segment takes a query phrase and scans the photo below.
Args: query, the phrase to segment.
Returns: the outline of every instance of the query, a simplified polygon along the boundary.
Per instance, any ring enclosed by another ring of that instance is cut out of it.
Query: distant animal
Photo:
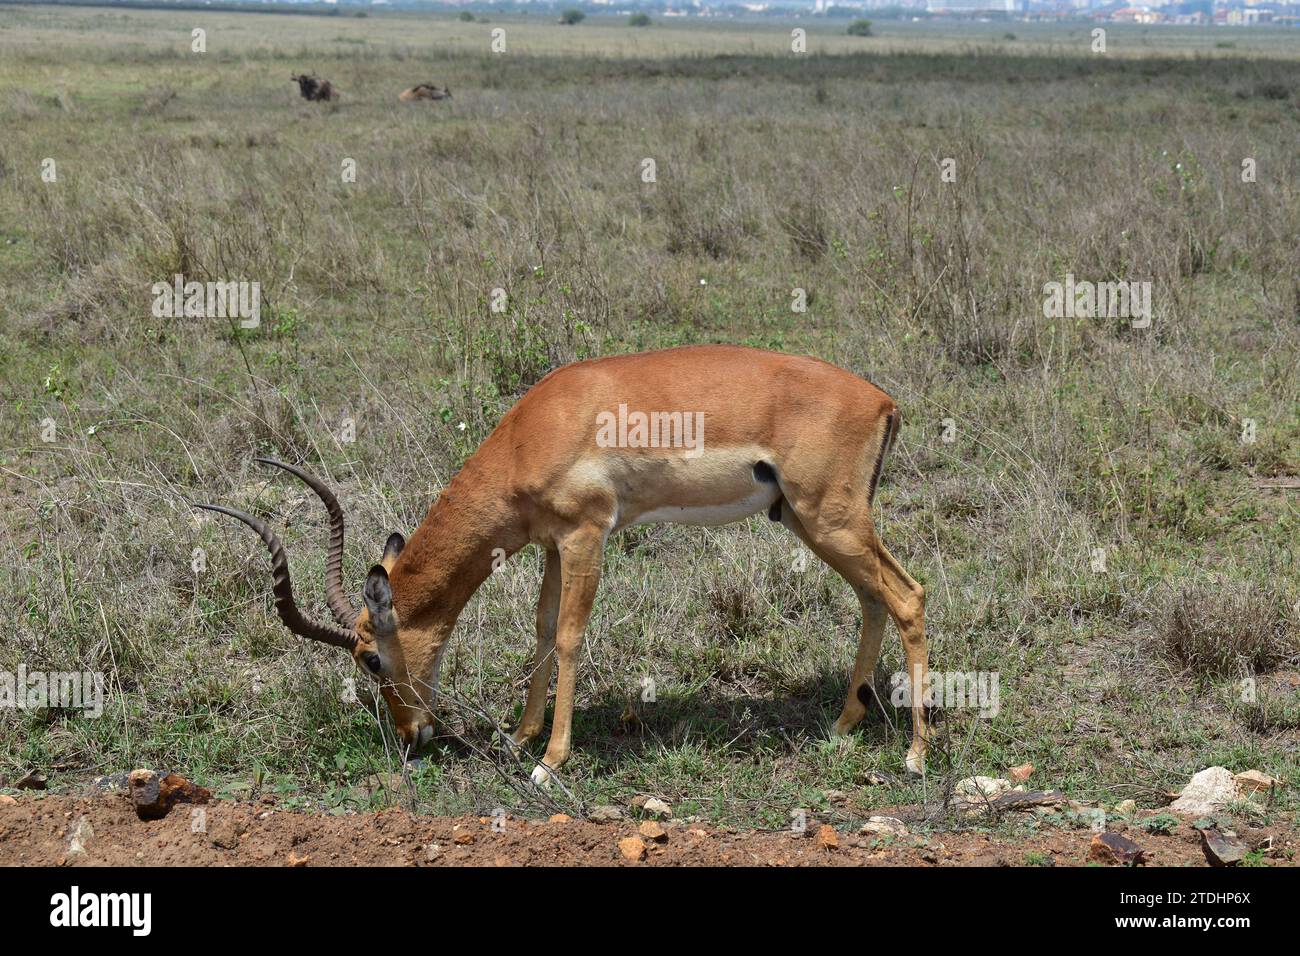
[[[405,90],[399,95],[399,99],[403,101],[428,100],[440,100],[453,97],[448,87],[441,87],[431,84],[419,84]]]
[[[331,101],[337,99],[339,95],[327,80],[322,81],[314,75],[302,75],[293,75],[290,79],[298,83],[301,97],[309,101]]]

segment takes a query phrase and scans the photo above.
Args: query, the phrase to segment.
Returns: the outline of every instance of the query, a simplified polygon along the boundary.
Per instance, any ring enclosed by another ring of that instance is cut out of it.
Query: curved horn
[[[281,542],[264,522],[246,513],[222,506],[210,504],[195,504],[194,507],[221,513],[236,518],[257,532],[270,551],[272,564],[273,590],[277,615],[294,634],[353,652],[358,639],[354,631],[329,624],[323,624],[307,618],[299,611],[293,597],[287,557]]]
[[[337,623],[348,630],[354,629],[358,613],[345,594],[342,581],[342,564],[344,544],[344,518],[341,507],[332,492],[318,479],[296,466],[272,458],[258,457],[254,461],[283,469],[296,476],[311,488],[326,506],[330,520],[330,540],[325,569],[325,589],[326,601]]]

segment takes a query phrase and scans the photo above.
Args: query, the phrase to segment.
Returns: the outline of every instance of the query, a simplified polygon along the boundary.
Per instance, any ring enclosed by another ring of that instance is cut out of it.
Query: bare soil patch
[[[812,822],[805,833],[724,830],[705,825],[666,823],[659,839],[644,838],[635,819],[601,824],[578,820],[526,820],[506,817],[503,825],[487,817],[435,817],[415,815],[399,809],[343,816],[279,809],[273,797],[256,802],[217,801],[206,806],[197,833],[193,807],[181,806],[161,821],[138,820],[127,795],[117,793],[85,797],[45,794],[0,804],[0,866],[154,865],[209,866],[570,866],[652,865],[665,866],[944,866],[1087,865],[1092,833],[1086,830],[1046,829],[1024,837],[978,832],[937,832],[888,840],[840,831],[831,836]],[[1198,832],[1185,822],[1166,835],[1151,834],[1136,826],[1111,827],[1142,845],[1149,866],[1206,866]],[[1265,829],[1240,826],[1237,831],[1253,848],[1265,848],[1268,865],[1287,865],[1300,847],[1300,835],[1290,817]],[[634,837],[646,845],[643,859],[628,859],[618,845]]]

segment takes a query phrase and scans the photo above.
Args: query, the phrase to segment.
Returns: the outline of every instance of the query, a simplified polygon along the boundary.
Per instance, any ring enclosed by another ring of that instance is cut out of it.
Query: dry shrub
[[[1294,618],[1281,594],[1271,589],[1246,584],[1185,587],[1170,595],[1163,609],[1158,636],[1164,651],[1200,677],[1227,678],[1265,673],[1300,654],[1300,648]]]

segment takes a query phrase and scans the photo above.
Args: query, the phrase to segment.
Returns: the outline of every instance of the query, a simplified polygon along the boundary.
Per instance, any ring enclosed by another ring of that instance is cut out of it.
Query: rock
[[[232,850],[237,848],[245,829],[242,824],[224,822],[214,825],[209,831],[209,840],[212,845],[218,848]]]
[[[828,851],[838,849],[839,845],[839,840],[837,831],[830,825],[824,824],[819,827],[817,835],[817,844],[822,848]]]
[[[1026,810],[1044,807],[1055,807],[1067,802],[1067,796],[1061,791],[1023,791],[1018,789],[1006,792],[990,801],[992,807],[1001,810]]]
[[[843,803],[847,801],[847,794],[843,791],[831,789],[823,792],[824,797],[828,803],[835,804]]]
[[[1013,783],[1022,783],[1027,780],[1034,770],[1032,763],[1027,762],[1008,771],[1007,776]]]
[[[983,804],[1013,789],[1012,783],[1004,778],[992,778],[984,776],[974,776],[960,780],[954,788],[953,799],[956,803],[969,803]]]
[[[1278,780],[1257,770],[1249,770],[1234,775],[1234,780],[1240,793],[1246,795],[1261,792],[1268,792],[1279,784]]]
[[[47,786],[47,778],[45,774],[38,771],[31,771],[15,782],[10,786],[14,789],[25,790],[45,790]]]
[[[639,834],[644,838],[660,842],[667,841],[667,831],[658,821],[648,820],[641,823],[638,829]]]
[[[311,861],[309,856],[298,857],[295,852],[290,850],[287,860],[287,866],[295,868],[305,867]]]
[[[670,805],[657,798],[649,797],[640,807],[646,814],[657,817],[664,818],[670,817],[672,813]]]
[[[885,785],[890,782],[890,778],[884,774],[876,771],[872,771],[867,773],[863,779],[863,786],[874,786]]]
[[[566,823],[571,822],[572,818],[566,814],[560,813],[550,816],[548,822],[553,823]]]
[[[647,850],[646,844],[638,837],[630,837],[618,841],[618,848],[622,856],[626,859],[632,861],[639,861],[645,859]]]
[[[601,823],[622,821],[625,817],[625,813],[616,807],[605,805],[600,805],[593,808],[588,815],[589,821]]]
[[[1088,855],[1088,860],[1102,863],[1129,866],[1142,865],[1145,861],[1145,851],[1136,843],[1117,833],[1107,831],[1095,835],[1091,842]]]
[[[1116,804],[1113,811],[1118,815],[1123,816],[1132,816],[1136,811],[1136,802],[1131,799],[1127,799]]]
[[[133,770],[127,778],[132,800],[138,817],[143,820],[154,820],[164,818],[177,803],[206,804],[212,799],[209,791],[192,783],[178,774],[161,775],[149,770]]]
[[[89,818],[83,815],[79,817],[71,834],[69,844],[69,855],[85,853],[85,845],[94,838],[95,832]]]
[[[1222,867],[1236,866],[1245,856],[1249,848],[1234,832],[1208,828],[1200,831],[1204,855],[1211,866]]]
[[[1236,782],[1231,772],[1222,767],[1210,767],[1195,774],[1176,800],[1170,805],[1169,810],[1173,812],[1198,816],[1213,814],[1222,810],[1230,803],[1240,797]]]
[[[16,805],[17,801],[14,797],[0,794],[0,806],[9,805]]]
[[[872,816],[860,828],[860,833],[870,833],[885,836],[908,836],[908,831],[904,823],[896,818],[884,816]]]
[[[128,774],[124,773],[96,776],[91,783],[92,788],[100,791],[111,792],[123,791],[128,789]]]
[[[473,831],[457,829],[453,834],[453,842],[458,845],[468,845],[474,842],[475,836]]]

